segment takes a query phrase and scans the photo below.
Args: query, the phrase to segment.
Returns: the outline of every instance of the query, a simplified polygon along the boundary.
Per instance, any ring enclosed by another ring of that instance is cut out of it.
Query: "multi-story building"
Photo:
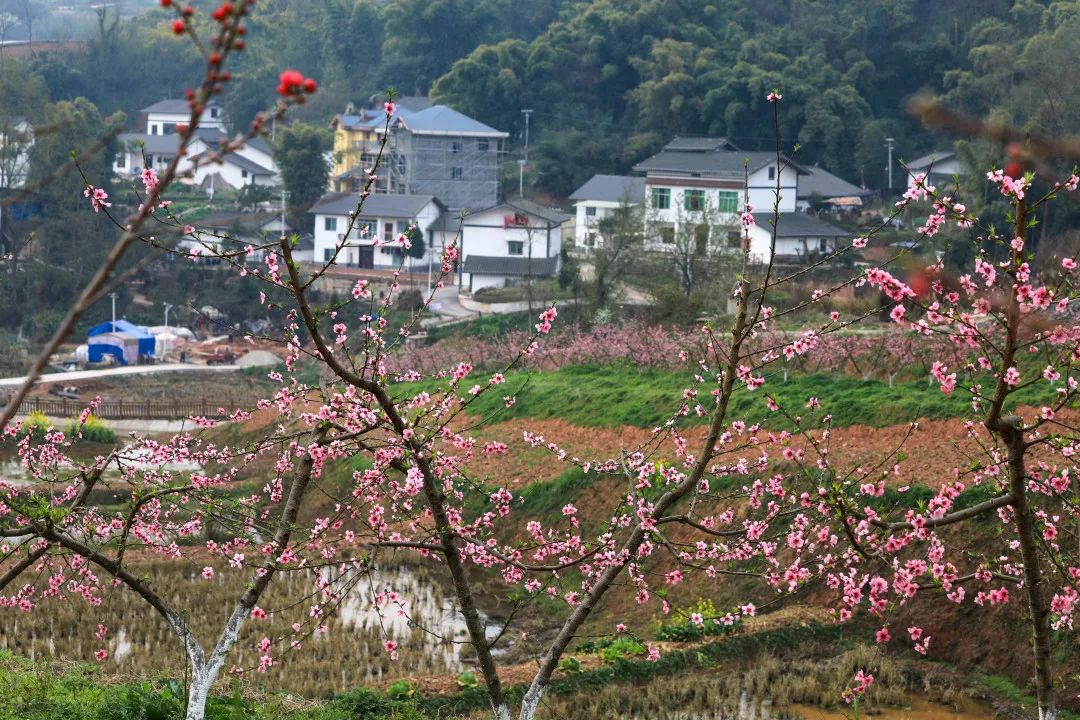
[[[647,246],[655,250],[678,247],[700,254],[741,248],[746,241],[739,221],[748,201],[757,222],[749,231],[749,253],[756,261],[767,262],[774,254],[794,261],[803,261],[834,248],[836,239],[845,233],[838,228],[796,211],[799,180],[808,171],[788,158],[771,151],[743,151],[724,138],[677,137],[658,153],[634,166],[634,170],[645,174],[645,237]],[[779,211],[775,247],[773,243],[772,217],[774,206]]]
[[[431,105],[426,97],[406,97],[396,100],[396,111],[388,126],[383,108],[356,110],[352,108],[334,118],[330,126],[334,132],[334,148],[333,189],[340,192],[358,192],[368,183],[369,175],[381,153],[373,189],[375,193],[435,196],[451,210],[478,210],[492,207],[500,201],[499,163],[502,146],[508,135],[443,105]]]

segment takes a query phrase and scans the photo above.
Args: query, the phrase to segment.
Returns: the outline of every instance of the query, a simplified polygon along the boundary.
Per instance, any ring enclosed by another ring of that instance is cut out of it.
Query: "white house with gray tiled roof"
[[[344,267],[371,268],[396,268],[401,266],[404,250],[399,238],[413,224],[420,230],[425,249],[424,257],[414,261],[426,266],[429,256],[437,263],[441,252],[441,238],[437,237],[439,221],[445,208],[434,196],[372,194],[366,198],[362,209],[354,222],[350,222],[359,202],[359,193],[339,192],[325,195],[311,208],[310,213],[314,215],[314,242],[313,261],[317,263],[327,262],[336,256],[335,264]]]
[[[534,278],[549,277],[555,274],[560,266],[563,224],[571,218],[567,215],[522,198],[515,198],[490,208],[468,215],[448,228],[447,234],[450,239],[456,234],[462,260],[457,269],[461,289],[470,292],[489,287],[502,287],[530,276]]]
[[[643,202],[645,193],[645,179],[641,177],[599,174],[594,176],[574,192],[570,197],[575,206],[575,229],[574,238],[576,247],[580,249],[592,248],[603,242],[599,232],[599,223],[623,205],[639,205]]]
[[[771,217],[775,202],[778,207],[779,220],[775,255],[789,261],[806,261],[820,253],[830,251],[844,232],[829,224],[796,211],[800,180],[809,171],[788,158],[770,151],[741,151],[725,138],[676,138],[659,152],[634,166],[634,170],[645,174],[645,235],[648,248],[659,251],[677,246],[680,238],[686,238],[701,253],[738,249],[745,243],[740,223],[748,199],[758,224],[750,233],[750,252],[755,261],[767,262],[772,252],[772,225],[765,219]],[[776,192],[779,187],[779,199],[776,203]]]

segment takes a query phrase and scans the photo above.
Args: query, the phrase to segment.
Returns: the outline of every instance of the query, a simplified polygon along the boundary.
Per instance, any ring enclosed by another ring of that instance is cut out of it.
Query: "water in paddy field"
[[[276,664],[265,675],[255,672],[261,653],[257,646],[261,637],[285,634],[293,622],[306,622],[311,601],[295,602],[317,591],[311,572],[293,573],[276,579],[261,606],[270,614],[265,621],[249,621],[226,664],[245,667],[250,681],[316,698],[366,685],[380,685],[400,677],[457,674],[472,667],[464,623],[451,595],[445,593],[439,577],[422,568],[400,566],[382,569],[353,588],[333,617],[326,620],[330,632],[301,639],[301,648],[287,652],[274,650]],[[46,601],[30,613],[0,608],[0,646],[31,658],[93,661],[94,651],[103,647],[110,655],[102,665],[105,672],[158,675],[164,672],[182,676],[183,660],[179,644],[160,618],[132,593],[122,589],[108,592],[100,608],[89,608],[82,600]],[[249,576],[219,566],[213,580],[202,580],[200,563],[157,560],[143,566],[172,603],[185,610],[205,646],[220,629]],[[404,609],[387,603],[376,609],[373,592],[391,589],[402,597]],[[392,662],[382,645],[389,639],[398,643],[399,660]],[[110,629],[104,644],[93,636],[98,621]],[[499,629],[491,622],[490,637]]]
[[[149,470],[179,472],[196,472],[202,469],[201,465],[191,462],[150,463],[139,458],[148,456],[148,451],[126,448],[118,451],[125,459],[125,465],[139,471]],[[0,452],[0,479],[15,485],[25,485],[32,479],[28,469],[24,466],[15,452]],[[104,474],[105,479],[119,477],[119,473],[113,464]],[[57,474],[62,478],[68,470],[72,476],[77,475],[77,467],[59,468]],[[90,463],[95,459],[93,455],[78,457],[77,461]]]

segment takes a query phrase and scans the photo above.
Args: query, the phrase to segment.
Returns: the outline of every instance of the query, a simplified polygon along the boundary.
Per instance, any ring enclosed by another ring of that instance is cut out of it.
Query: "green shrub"
[[[384,695],[365,688],[357,688],[348,692],[335,696],[331,702],[331,706],[345,711],[349,717],[358,720],[372,720],[383,717],[389,712],[391,703]]]
[[[404,701],[413,698],[416,694],[416,686],[404,679],[396,681],[389,686],[386,691],[387,696],[392,700],[399,701]]]
[[[83,440],[100,443],[114,443],[116,439],[116,433],[105,421],[91,414],[81,428],[76,420],[69,421],[64,434],[69,438],[74,438],[81,433]]]
[[[566,673],[576,673],[581,672],[582,668],[580,661],[573,657],[564,657],[559,664],[559,669]]]
[[[465,689],[477,687],[479,684],[476,674],[470,671],[466,671],[459,674],[457,682],[459,689]]]
[[[647,653],[647,649],[641,641],[635,638],[628,636],[621,636],[615,640],[607,647],[600,651],[600,655],[603,660],[608,663],[613,663],[619,660],[645,655]]]
[[[712,600],[698,600],[697,605],[680,610],[675,619],[659,624],[656,634],[656,639],[664,641],[689,642],[706,637],[723,635],[731,632],[734,626],[713,622],[718,615]],[[698,613],[705,619],[704,624],[700,626],[692,622],[689,618],[694,613]]]

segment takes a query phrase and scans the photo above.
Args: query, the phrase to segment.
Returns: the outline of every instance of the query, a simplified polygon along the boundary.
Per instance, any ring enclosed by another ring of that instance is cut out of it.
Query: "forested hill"
[[[878,188],[884,183],[886,137],[896,138],[897,152],[908,160],[948,142],[928,134],[904,114],[905,99],[919,91],[942,95],[956,108],[983,115],[996,114],[1020,125],[1054,134],[1076,131],[1080,72],[1080,0],[671,0],[263,0],[251,34],[259,36],[225,99],[233,119],[244,121],[272,102],[277,70],[288,65],[320,79],[324,90],[306,111],[308,120],[323,122],[350,101],[359,103],[390,85],[407,94],[425,93],[521,138],[524,108],[532,108],[531,139],[536,189],[563,194],[595,172],[621,172],[677,133],[725,135],[747,150],[772,145],[773,131],[761,99],[772,88],[781,88],[786,98],[781,133],[786,149],[856,181]],[[91,62],[76,64],[56,55],[35,61],[55,100],[86,95],[106,113],[119,109],[129,113],[167,94],[175,94],[192,72],[176,59],[186,54],[166,51],[171,41],[162,13],[156,11],[131,24],[104,22],[89,47]]]

